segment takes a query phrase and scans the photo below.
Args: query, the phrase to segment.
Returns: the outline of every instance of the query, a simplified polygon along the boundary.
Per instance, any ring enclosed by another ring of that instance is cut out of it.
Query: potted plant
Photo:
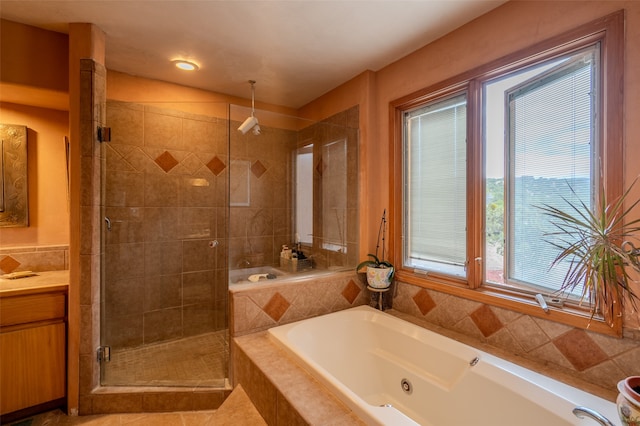
[[[617,387],[619,393],[616,402],[620,419],[625,426],[636,426],[640,425],[640,376],[630,376],[618,382]]]
[[[386,226],[386,209],[385,209],[382,216],[377,238],[375,254],[368,254],[369,259],[358,264],[356,268],[356,272],[361,272],[362,268],[366,268],[366,272],[367,282],[370,287],[378,289],[383,289],[387,288],[391,285],[394,273],[394,267],[389,261],[385,260],[385,248]],[[378,258],[378,252],[380,247],[382,243],[382,256]]]
[[[579,285],[583,286],[580,301],[589,300],[591,317],[599,313],[610,327],[620,315],[616,305],[622,310],[628,302],[633,311],[638,313],[637,305],[638,297],[632,286],[631,272],[640,273],[639,249],[635,247],[632,241],[637,240],[640,234],[640,219],[630,217],[630,213],[640,202],[636,200],[624,207],[634,183],[614,202],[607,202],[604,188],[596,207],[593,211],[583,202],[571,202],[563,197],[568,206],[567,212],[549,205],[539,207],[549,216],[556,230],[547,234],[548,241],[560,251],[553,261],[551,267],[557,266],[561,262],[568,262],[568,269],[560,289],[561,292],[575,290]]]

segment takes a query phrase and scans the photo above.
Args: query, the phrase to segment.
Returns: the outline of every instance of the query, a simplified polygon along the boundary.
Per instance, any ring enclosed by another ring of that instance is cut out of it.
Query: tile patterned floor
[[[179,412],[163,413],[143,413],[99,415],[72,417],[67,416],[60,410],[51,411],[11,423],[7,426],[117,426],[121,425],[134,426],[267,426],[265,422],[240,385],[238,385],[218,410],[210,411]]]
[[[111,414],[107,415],[98,415],[71,417],[67,416],[60,410],[55,410],[26,419],[12,423],[8,426],[75,426],[79,425],[102,426],[115,426],[119,425],[138,426],[161,426],[165,425],[169,426],[182,426],[211,425],[216,424],[213,419],[216,411],[190,412],[156,413]]]
[[[104,385],[114,386],[118,385],[135,386],[187,386],[191,387],[206,386],[223,386],[228,371],[228,330],[222,330],[215,332],[209,333],[165,343],[150,345],[139,348],[120,350],[113,350],[111,354],[111,361],[105,364],[103,381]]]

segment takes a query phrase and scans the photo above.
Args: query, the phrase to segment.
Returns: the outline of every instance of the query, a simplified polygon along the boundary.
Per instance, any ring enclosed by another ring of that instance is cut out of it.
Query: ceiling
[[[106,65],[108,69],[250,99],[251,91],[248,80],[255,80],[256,100],[294,108],[299,108],[366,70],[376,71],[496,7],[507,0],[286,0],[235,1],[226,0],[0,0],[0,16],[5,19],[67,34],[69,22],[93,23],[106,33]],[[198,71],[180,71],[170,62],[175,59],[187,59],[199,64]]]

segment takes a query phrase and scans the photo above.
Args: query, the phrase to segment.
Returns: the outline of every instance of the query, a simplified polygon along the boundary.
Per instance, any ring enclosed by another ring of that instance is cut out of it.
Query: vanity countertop
[[[69,270],[35,272],[35,275],[23,278],[9,279],[0,274],[0,297],[4,297],[54,291],[67,290],[69,282]]]

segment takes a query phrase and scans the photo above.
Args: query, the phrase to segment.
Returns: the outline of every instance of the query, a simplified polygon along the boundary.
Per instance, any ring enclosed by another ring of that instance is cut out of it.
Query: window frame
[[[598,111],[602,113],[598,123],[599,157],[601,174],[609,199],[615,199],[623,193],[624,164],[623,149],[624,11],[619,11],[505,56],[393,101],[389,105],[390,135],[390,231],[390,252],[396,268],[396,280],[566,324],[602,333],[621,336],[623,325],[622,314],[611,326],[597,318],[591,319],[587,309],[571,305],[544,312],[534,299],[535,293],[491,286],[483,283],[484,229],[484,156],[482,142],[482,86],[484,82],[518,69],[575,51],[599,42],[601,59],[600,78],[601,95],[598,100]],[[467,279],[462,279],[430,272],[419,271],[403,266],[403,208],[404,204],[403,135],[404,113],[434,100],[466,91],[467,98]]]

